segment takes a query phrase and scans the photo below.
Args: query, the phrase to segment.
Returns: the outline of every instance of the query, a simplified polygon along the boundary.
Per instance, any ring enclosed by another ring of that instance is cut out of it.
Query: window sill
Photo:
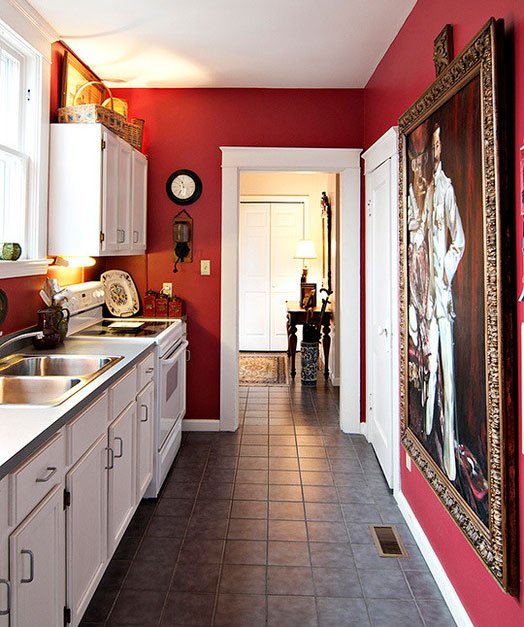
[[[14,278],[18,277],[44,275],[47,273],[47,269],[52,260],[48,259],[38,259],[36,260],[4,261],[0,259],[0,279]]]

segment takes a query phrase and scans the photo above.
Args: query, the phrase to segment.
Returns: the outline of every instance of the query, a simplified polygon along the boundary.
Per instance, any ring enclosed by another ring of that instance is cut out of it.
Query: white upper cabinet
[[[100,256],[141,254],[146,248],[147,158],[100,124],[52,124],[51,128],[50,145],[49,211],[48,255],[53,256]]]

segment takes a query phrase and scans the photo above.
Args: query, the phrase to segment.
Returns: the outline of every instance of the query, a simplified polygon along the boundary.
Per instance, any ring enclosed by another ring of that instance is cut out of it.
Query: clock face
[[[171,174],[166,183],[166,191],[170,199],[177,204],[183,205],[193,203],[200,197],[202,190],[202,184],[200,178],[193,172],[189,170],[177,170]]]

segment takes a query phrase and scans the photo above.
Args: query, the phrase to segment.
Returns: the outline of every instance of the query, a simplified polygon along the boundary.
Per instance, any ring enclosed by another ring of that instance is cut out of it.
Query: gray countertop
[[[55,354],[121,356],[121,360],[60,404],[55,406],[40,406],[8,405],[0,406],[0,480],[12,470],[65,424],[94,400],[127,370],[153,349],[154,341],[146,338],[141,342],[112,341],[108,342],[103,339],[76,339],[67,338],[61,346],[51,352]],[[22,352],[34,352],[28,348],[24,348]]]

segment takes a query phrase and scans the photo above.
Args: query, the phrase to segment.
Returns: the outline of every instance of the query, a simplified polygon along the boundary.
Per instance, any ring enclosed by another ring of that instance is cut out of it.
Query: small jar
[[[144,298],[144,315],[147,317],[156,317],[156,300],[157,294],[152,290],[148,290]]]
[[[161,292],[156,298],[155,305],[155,317],[166,318],[168,317],[168,300],[169,300],[167,296]]]
[[[173,296],[169,302],[169,317],[176,318],[182,318],[182,301],[178,296]]]

